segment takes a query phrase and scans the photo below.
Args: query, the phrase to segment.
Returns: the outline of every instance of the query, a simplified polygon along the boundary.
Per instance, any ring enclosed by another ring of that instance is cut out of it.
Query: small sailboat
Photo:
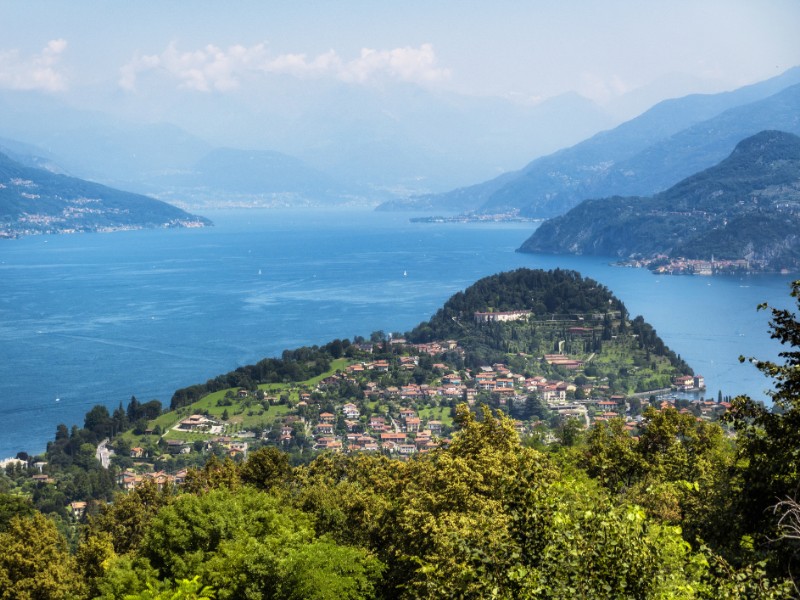
[[[403,277],[407,277],[408,276],[407,271],[404,270],[403,275]]]

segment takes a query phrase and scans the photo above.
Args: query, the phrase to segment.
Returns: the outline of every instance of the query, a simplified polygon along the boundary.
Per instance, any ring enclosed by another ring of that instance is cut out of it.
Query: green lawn
[[[425,408],[418,411],[420,419],[425,420],[436,420],[441,421],[444,426],[452,427],[453,423],[453,420],[450,414],[450,407],[442,406],[438,406],[440,407]]]
[[[149,422],[149,428],[159,427],[163,433],[169,432],[166,439],[182,439],[191,440],[208,438],[206,434],[183,432],[176,432],[170,429],[182,419],[192,414],[205,413],[220,421],[226,409],[229,416],[227,431],[237,430],[259,425],[270,425],[278,418],[286,415],[291,411],[287,405],[270,405],[253,397],[241,398],[236,397],[237,388],[230,388],[211,393],[192,404],[174,411],[170,411]],[[332,361],[330,370],[309,380],[282,384],[259,384],[259,389],[264,390],[269,397],[288,393],[291,400],[298,400],[301,391],[312,390],[322,380],[347,367],[349,362],[345,357]],[[134,444],[139,442],[140,437],[129,431],[122,435]],[[235,394],[229,406],[219,405],[229,391]]]

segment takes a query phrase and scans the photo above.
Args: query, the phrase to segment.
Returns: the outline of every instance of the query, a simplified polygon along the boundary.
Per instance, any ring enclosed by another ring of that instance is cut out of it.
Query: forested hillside
[[[740,142],[728,158],[714,167],[693,175],[660,194],[650,197],[610,198],[586,201],[566,214],[543,223],[523,245],[519,251],[586,254],[622,257],[650,258],[658,256],[697,259],[747,260],[753,270],[797,269],[800,261],[800,137],[786,132],[765,131]]]
[[[119,190],[81,179],[18,163],[4,154],[0,154],[0,236],[15,236],[24,234],[99,231],[161,227],[198,227],[211,225],[207,219],[193,215],[167,203],[142,195]]]

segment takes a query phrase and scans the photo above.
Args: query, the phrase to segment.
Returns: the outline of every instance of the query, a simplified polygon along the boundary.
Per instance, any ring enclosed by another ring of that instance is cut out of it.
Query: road
[[[96,455],[97,460],[100,462],[103,468],[108,469],[110,465],[110,456],[114,452],[106,447],[110,439],[106,438],[100,442],[97,448]]]

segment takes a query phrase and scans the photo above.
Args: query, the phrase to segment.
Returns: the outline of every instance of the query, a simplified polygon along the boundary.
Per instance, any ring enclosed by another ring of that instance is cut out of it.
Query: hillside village
[[[680,399],[676,392],[704,392],[706,383],[700,374],[675,377],[671,388],[629,395],[611,393],[606,382],[585,378],[585,361],[559,353],[527,358],[526,365],[542,362],[564,374],[562,378],[516,372],[503,363],[458,369],[451,359],[463,359],[464,351],[454,339],[413,345],[400,337],[381,342],[350,345],[350,357],[332,373],[316,381],[282,386],[259,385],[254,391],[242,388],[213,393],[215,406],[191,413],[197,407],[185,407],[172,414],[177,420],[162,430],[146,429],[129,452],[131,461],[118,477],[118,484],[127,490],[146,480],[155,480],[159,486],[183,483],[192,455],[213,453],[236,461],[244,460],[252,449],[269,444],[310,457],[324,451],[342,453],[372,452],[403,459],[449,444],[456,404],[464,402],[473,407],[485,405],[511,414],[519,434],[546,445],[558,440],[558,429],[571,420],[581,429],[587,429],[594,423],[622,417],[629,432],[636,433],[644,406],[651,403],[657,408],[676,407],[682,414],[694,414],[698,419],[715,420],[731,405],[725,402]],[[504,313],[475,313],[475,323],[526,319],[529,310]],[[252,415],[254,406],[258,414],[273,417],[256,426],[247,424],[246,413]],[[586,335],[588,328],[573,328],[572,335]]]

